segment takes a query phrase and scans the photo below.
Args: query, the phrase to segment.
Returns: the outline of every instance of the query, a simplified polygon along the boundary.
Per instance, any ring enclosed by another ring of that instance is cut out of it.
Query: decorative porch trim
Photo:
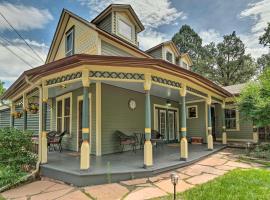
[[[167,79],[160,77],[156,76],[152,76],[152,81],[158,83],[172,87],[177,88],[181,88],[181,83]]]
[[[82,72],[75,72],[73,73],[72,73],[61,76],[47,80],[46,79],[45,85],[47,86],[57,84],[64,82],[73,80],[78,79],[82,77]]]
[[[221,104],[223,103],[223,100],[217,98],[212,96],[212,98],[211,96],[212,100],[217,102]]]
[[[206,94],[198,90],[191,87],[187,86],[187,91],[191,92],[198,95],[205,97],[208,97],[208,94]]]
[[[140,73],[131,73],[119,72],[101,71],[90,71],[89,73],[89,77],[94,78],[114,79],[127,80],[144,80],[144,74]]]

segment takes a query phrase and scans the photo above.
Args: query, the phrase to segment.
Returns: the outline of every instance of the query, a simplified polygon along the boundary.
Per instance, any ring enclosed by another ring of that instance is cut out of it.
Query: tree
[[[0,79],[0,96],[5,92],[4,83],[4,81],[3,83]]]
[[[262,127],[269,126],[270,122],[270,114],[269,116],[270,110],[270,69],[267,69],[260,75],[257,82],[252,82],[247,85],[242,91],[237,101],[239,109],[242,112],[246,119],[252,120],[254,124],[258,127]]]
[[[235,31],[231,34],[223,36],[223,41],[215,46],[212,43],[211,47],[207,46],[203,48],[209,55],[209,57],[203,57],[202,64],[208,65],[207,68],[208,78],[217,83],[223,86],[226,86],[235,84],[244,83],[251,79],[256,73],[257,69],[257,65],[249,54],[247,56],[245,53],[245,46],[239,37],[237,37]],[[209,59],[211,62],[211,64],[208,63]]]
[[[263,72],[265,69],[270,68],[270,52],[269,54],[265,54],[261,55],[261,57],[257,59],[258,66],[260,70],[260,72]]]
[[[259,43],[265,46],[269,46],[270,48],[270,23],[268,23],[268,26],[263,30],[265,31],[263,35],[259,37]]]
[[[196,66],[200,57],[202,49],[202,40],[198,34],[188,25],[183,25],[180,29],[178,33],[177,33],[173,36],[172,40],[181,53],[188,53],[190,56],[194,64],[194,66]]]

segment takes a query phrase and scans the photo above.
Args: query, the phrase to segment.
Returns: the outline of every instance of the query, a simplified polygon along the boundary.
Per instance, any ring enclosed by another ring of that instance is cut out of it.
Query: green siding
[[[195,136],[202,137],[203,137],[204,142],[206,142],[206,121],[205,104],[207,103],[203,102],[198,102],[200,103],[194,103],[186,104],[187,108],[189,106],[193,106],[197,105],[198,107],[198,118],[188,119],[187,120],[187,137],[193,137],[191,136],[197,137]]]
[[[235,140],[252,140],[253,138],[253,126],[251,121],[245,119],[242,113],[240,111],[239,116],[239,122],[240,130],[238,131],[226,131],[227,133],[227,140],[230,141],[230,139]],[[222,138],[222,131],[221,110],[221,106],[219,105],[216,106],[217,126],[217,138]]]
[[[120,151],[120,147],[118,138],[114,134],[115,130],[119,130],[129,135],[133,135],[134,132],[140,132],[144,133],[145,123],[145,94],[132,91],[105,84],[102,84],[102,154],[106,154],[118,152]],[[151,106],[152,128],[154,128],[154,111],[153,113],[154,104],[157,104],[165,106],[166,104],[166,99],[159,98],[151,95]],[[128,101],[133,98],[136,101],[137,105],[136,109],[134,111],[130,110],[128,106]],[[172,106],[178,108],[179,104],[176,102],[172,102]]]
[[[21,118],[15,118],[14,121],[14,128],[21,130],[23,130],[24,120],[23,114]],[[21,106],[16,107],[18,106],[16,106],[15,111],[18,112],[23,112],[23,110]]]
[[[9,108],[7,109],[1,110],[0,113],[0,128],[10,127],[10,110]]]
[[[162,47],[158,48],[150,52],[148,52],[148,54],[155,58],[162,59]]]
[[[97,26],[101,29],[107,32],[112,33],[112,14],[109,14],[106,18],[101,21]]]
[[[39,112],[38,112],[35,114],[33,114],[29,112],[27,112],[27,130],[31,131],[36,135],[38,135],[39,129]]]
[[[101,53],[102,55],[115,56],[123,56],[132,57],[132,55],[124,51],[123,50],[116,47],[104,41],[101,41]]]

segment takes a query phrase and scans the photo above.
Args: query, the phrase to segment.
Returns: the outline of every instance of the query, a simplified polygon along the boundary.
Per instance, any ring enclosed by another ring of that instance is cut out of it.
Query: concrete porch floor
[[[106,155],[99,157],[91,156],[90,163],[90,170],[80,170],[80,158],[79,153],[65,151],[61,153],[57,152],[48,152],[48,163],[41,166],[41,175],[66,182],[78,186],[82,186],[99,184],[115,182],[137,178],[152,176],[159,173],[173,169],[186,166],[191,164],[207,156],[224,148],[226,146],[219,144],[215,144],[213,152],[207,150],[207,145],[193,145],[189,144],[189,157],[187,161],[179,161],[179,144],[164,144],[163,146],[153,147],[153,155],[154,165],[149,168],[143,168],[143,150],[137,150],[136,153],[131,151]]]

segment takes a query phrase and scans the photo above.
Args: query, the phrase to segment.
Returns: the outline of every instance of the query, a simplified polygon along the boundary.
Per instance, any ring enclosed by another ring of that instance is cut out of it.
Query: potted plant
[[[36,114],[37,113],[39,109],[39,105],[36,103],[29,103],[28,108],[29,112],[33,114]]]
[[[22,117],[22,112],[14,112],[13,114],[14,118],[18,119]]]

